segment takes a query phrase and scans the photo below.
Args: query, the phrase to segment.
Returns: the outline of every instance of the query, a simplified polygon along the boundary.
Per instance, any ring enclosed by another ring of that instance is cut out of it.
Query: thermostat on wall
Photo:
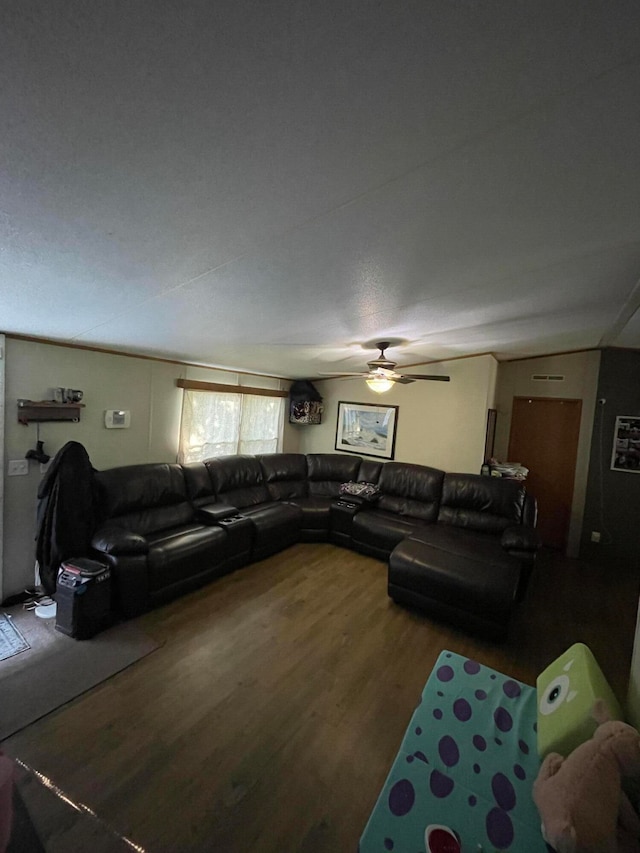
[[[105,427],[109,429],[120,428],[128,428],[130,425],[130,411],[126,410],[105,410]]]

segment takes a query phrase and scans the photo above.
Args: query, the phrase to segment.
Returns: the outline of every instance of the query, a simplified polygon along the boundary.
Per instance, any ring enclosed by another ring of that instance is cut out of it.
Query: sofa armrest
[[[196,519],[203,524],[217,524],[220,520],[225,519],[238,514],[239,512],[237,508],[231,505],[222,503],[216,503],[201,507],[196,510]]]
[[[148,542],[142,535],[115,525],[106,525],[94,533],[91,543],[93,549],[111,555],[123,555],[144,554],[148,553]]]
[[[505,528],[503,532],[501,540],[502,547],[509,551],[519,551],[536,552],[541,546],[541,541],[537,532],[534,528],[522,525]]]

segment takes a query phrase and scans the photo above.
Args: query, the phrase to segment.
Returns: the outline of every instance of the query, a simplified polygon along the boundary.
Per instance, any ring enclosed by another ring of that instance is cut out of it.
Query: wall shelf
[[[59,403],[52,401],[42,401],[20,400],[18,403],[18,422],[26,426],[31,421],[64,421],[79,422],[81,409],[85,407],[82,403]]]

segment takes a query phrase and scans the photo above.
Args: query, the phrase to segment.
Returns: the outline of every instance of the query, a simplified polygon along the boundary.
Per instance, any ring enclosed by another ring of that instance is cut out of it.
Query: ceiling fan
[[[345,377],[352,376],[359,376],[364,377],[369,388],[377,393],[382,393],[392,388],[394,383],[403,384],[409,384],[417,380],[444,381],[450,381],[450,377],[446,375],[402,374],[395,371],[396,363],[385,358],[385,351],[391,344],[387,341],[382,341],[375,344],[376,348],[380,350],[379,357],[368,362],[368,372],[354,373],[325,373],[320,375]]]

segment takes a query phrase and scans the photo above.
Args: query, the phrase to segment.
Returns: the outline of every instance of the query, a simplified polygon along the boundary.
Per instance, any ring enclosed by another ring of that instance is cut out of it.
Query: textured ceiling
[[[640,108],[640,6],[637,1],[549,0],[443,0],[298,3],[233,0],[211,2],[36,0],[7,0],[0,11],[0,111],[0,330],[290,377],[313,377],[324,371],[361,369],[374,352],[361,346],[379,338],[403,340],[389,355],[406,364],[491,351],[500,359],[608,345],[640,347]]]

